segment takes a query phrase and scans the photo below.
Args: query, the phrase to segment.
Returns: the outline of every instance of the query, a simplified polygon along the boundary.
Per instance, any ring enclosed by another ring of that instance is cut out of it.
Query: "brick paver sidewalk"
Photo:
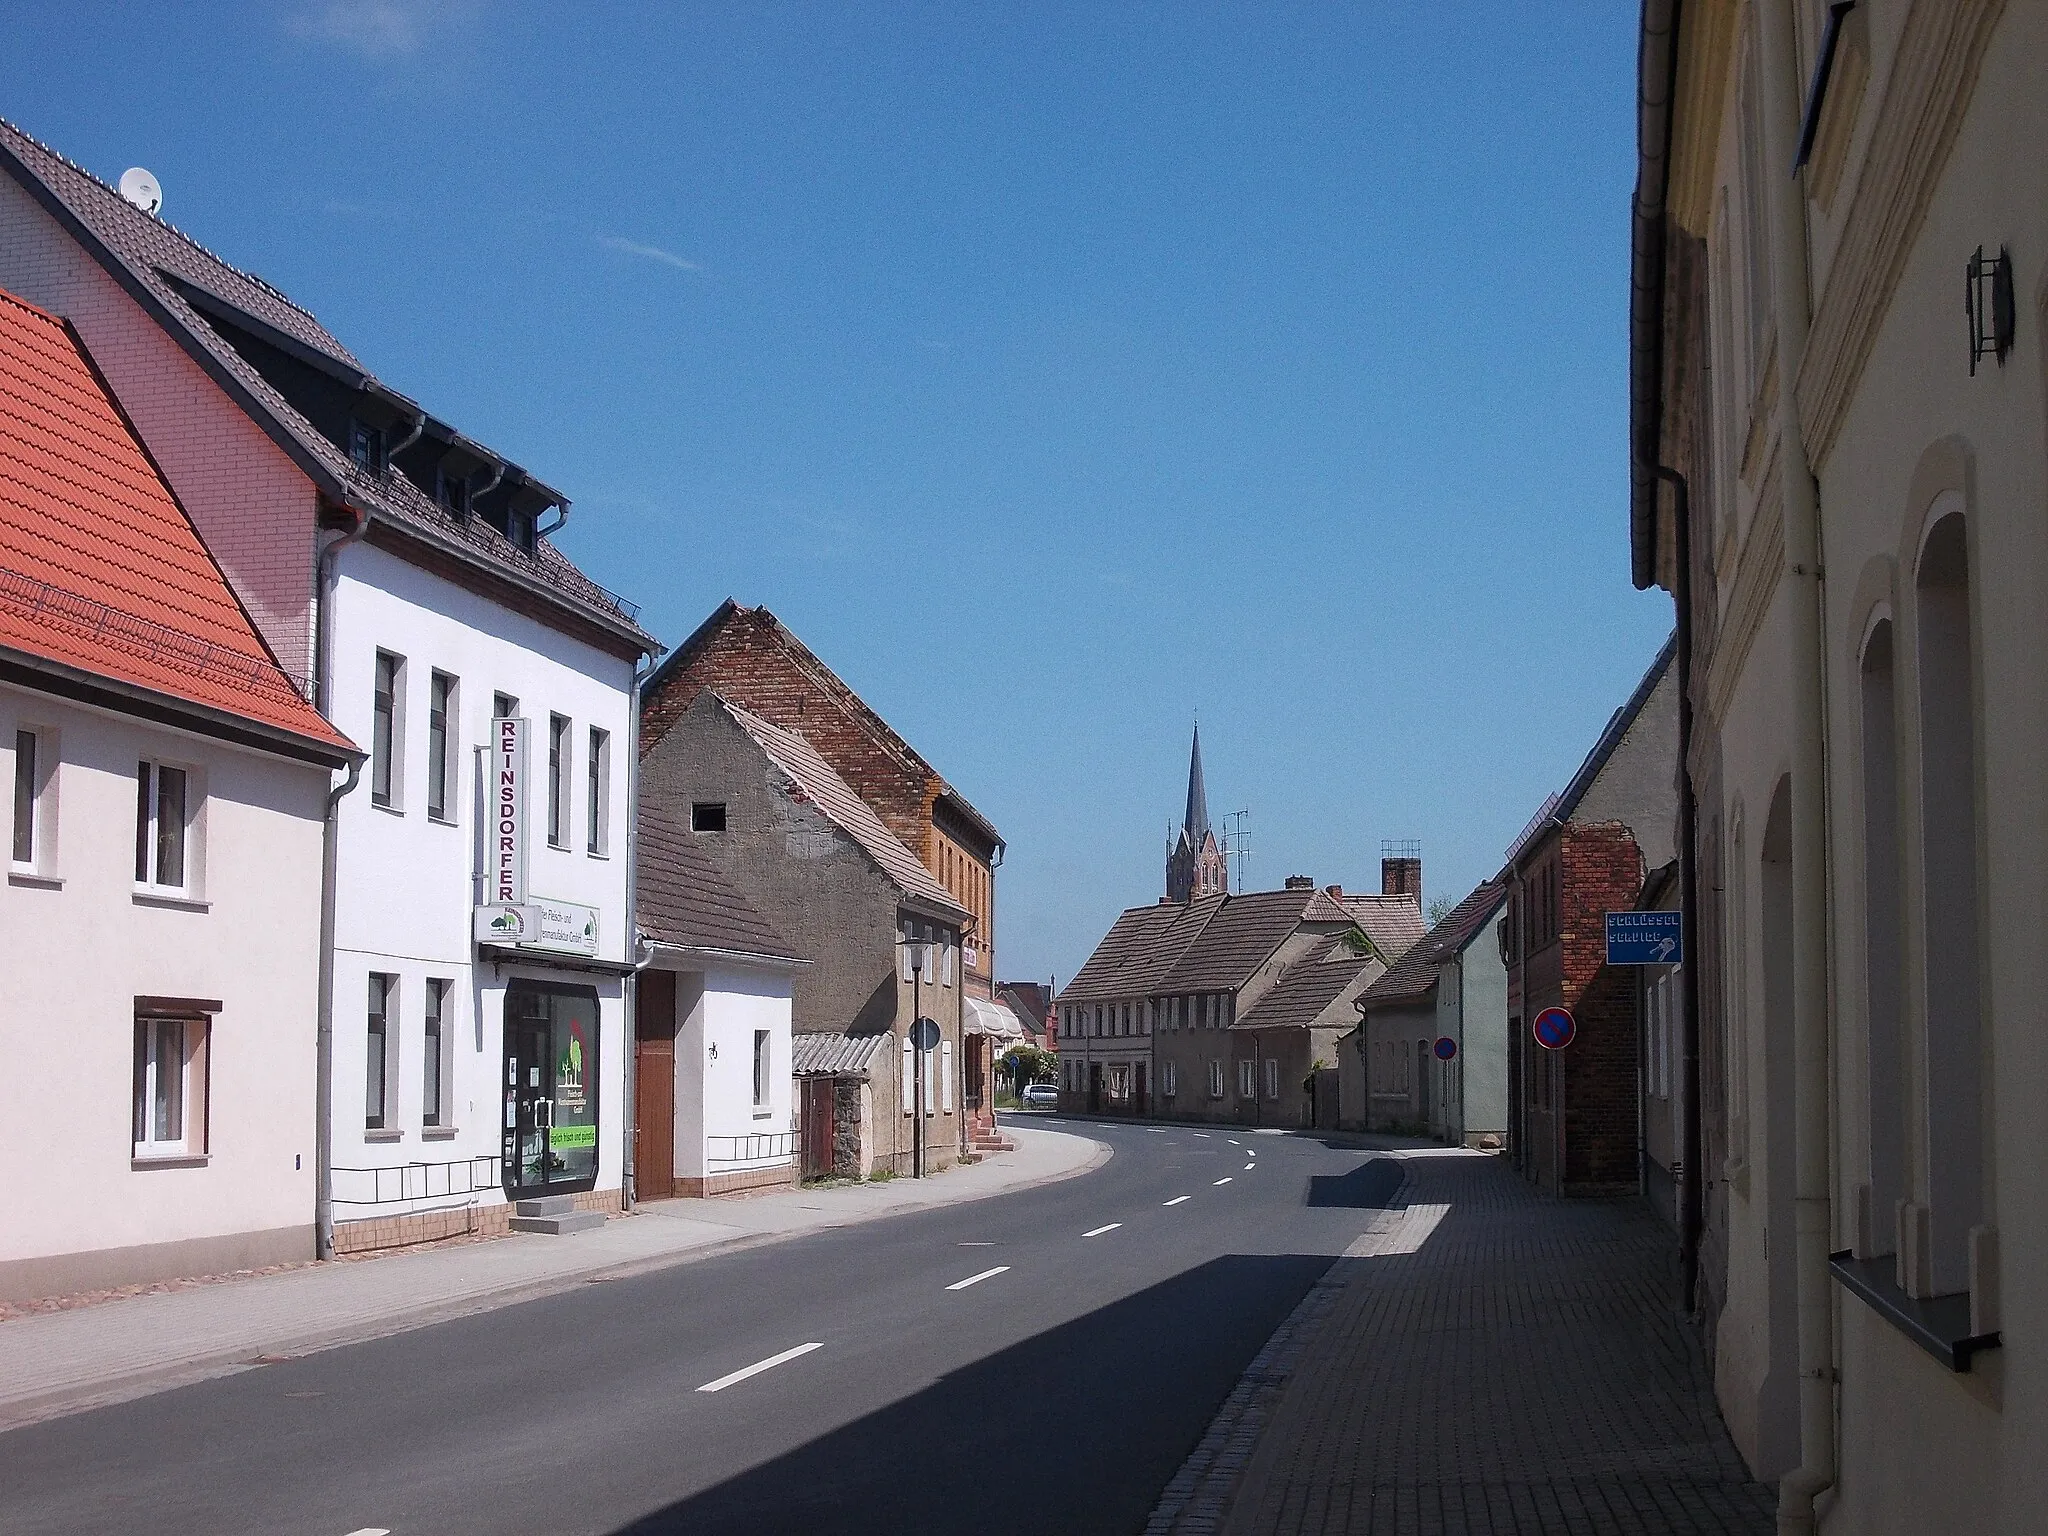
[[[1231,1536],[1306,1533],[1611,1533],[1768,1532],[1774,1528],[1772,1491],[1750,1479],[1719,1418],[1703,1359],[1671,1307],[1673,1237],[1639,1202],[1545,1200],[1495,1157],[1442,1151],[1395,1153],[1407,1166],[1406,1210],[1381,1216],[1302,1305],[1285,1382],[1274,1391],[1234,1494],[1210,1503]]]

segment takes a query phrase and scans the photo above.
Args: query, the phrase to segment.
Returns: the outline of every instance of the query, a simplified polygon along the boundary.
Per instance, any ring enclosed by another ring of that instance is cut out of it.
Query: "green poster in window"
[[[594,1124],[555,1126],[549,1131],[549,1145],[551,1150],[590,1149],[595,1148],[597,1131]]]

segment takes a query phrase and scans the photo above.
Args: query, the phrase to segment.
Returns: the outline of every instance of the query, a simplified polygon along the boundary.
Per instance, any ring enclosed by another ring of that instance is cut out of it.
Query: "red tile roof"
[[[354,747],[299,694],[272,656],[72,332],[55,316],[0,291],[0,645],[85,672],[233,715],[332,749]]]

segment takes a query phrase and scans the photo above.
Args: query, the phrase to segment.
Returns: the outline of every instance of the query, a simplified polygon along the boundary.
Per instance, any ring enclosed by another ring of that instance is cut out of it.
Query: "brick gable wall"
[[[772,616],[759,610],[737,612],[705,639],[700,649],[643,699],[640,751],[646,756],[706,688],[770,722],[800,734],[873,810],[879,819],[930,868],[935,858],[930,810],[941,787],[936,777],[917,772],[879,742],[848,699],[805,667],[782,640]]]
[[[1577,1023],[1577,1037],[1565,1053],[1565,1186],[1589,1192],[1603,1188],[1634,1189],[1638,1176],[1636,1149],[1638,1027],[1633,970],[1605,964],[1605,912],[1634,908],[1643,882],[1642,856],[1630,831],[1620,823],[1566,826],[1561,833],[1563,930],[1561,942],[1564,998]]]

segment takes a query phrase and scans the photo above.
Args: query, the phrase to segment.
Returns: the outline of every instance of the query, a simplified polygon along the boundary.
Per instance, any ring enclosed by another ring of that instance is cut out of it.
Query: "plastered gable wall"
[[[285,454],[51,217],[10,176],[0,175],[0,287],[71,321],[251,617],[287,673],[303,680],[312,670],[313,581],[317,502],[313,486]]]
[[[1676,850],[1678,699],[1675,665],[1668,667],[1572,814],[1573,823],[1620,823],[1632,832],[1648,866],[1654,869],[1672,860]]]
[[[653,747],[641,764],[641,795],[663,805],[678,827],[689,828],[692,802],[725,802],[727,831],[694,835],[698,847],[771,923],[813,962],[797,973],[793,995],[793,1028],[800,1033],[890,1029],[896,1016],[896,890],[829,818],[788,794],[788,783],[710,694],[704,693]]]

